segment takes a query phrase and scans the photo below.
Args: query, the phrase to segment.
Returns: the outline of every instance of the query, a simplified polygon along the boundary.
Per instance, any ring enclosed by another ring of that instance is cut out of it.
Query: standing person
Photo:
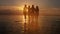
[[[37,23],[38,21],[39,11],[39,7],[37,6],[36,5],[35,13],[36,17],[35,15],[36,21]]]
[[[31,12],[30,14],[31,10],[30,6],[28,6],[28,20],[30,23],[30,17],[31,15],[30,16]]]
[[[25,5],[24,8],[23,12],[25,21],[26,21],[27,9],[27,5]]]
[[[31,19],[33,23],[34,21],[34,17],[35,13],[34,15],[35,9],[34,5],[32,5],[30,15],[31,13]]]

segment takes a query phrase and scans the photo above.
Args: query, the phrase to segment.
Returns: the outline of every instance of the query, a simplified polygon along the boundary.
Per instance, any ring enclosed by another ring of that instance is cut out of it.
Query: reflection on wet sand
[[[36,26],[33,23],[35,23],[35,22],[31,22],[32,25],[31,26],[29,22],[27,24],[29,23],[29,25],[25,27],[26,29],[24,30],[23,16],[22,15],[19,16],[19,15],[13,16],[13,15],[0,15],[0,34],[25,34],[26,33],[26,34],[36,34],[37,33],[37,34],[55,34],[55,33],[59,33],[60,31],[59,29],[60,29],[60,16],[41,16],[39,17],[39,22],[38,22],[38,25],[39,25],[38,31],[37,28],[36,28],[37,26]],[[27,30],[25,31],[25,30]]]
[[[24,21],[24,15],[18,16],[20,15],[14,15],[16,16],[10,15],[11,16],[7,15],[0,15],[0,26],[1,24],[0,30],[1,34],[5,33],[8,34],[23,34],[28,33],[26,34],[32,33],[32,30],[34,32],[36,27],[33,23],[35,22],[31,22],[31,25],[28,21],[28,17],[27,15],[26,24]]]
[[[50,14],[51,13],[49,12],[46,10],[47,11],[43,10],[43,13],[41,10],[39,17],[38,15],[31,13],[30,15],[30,11],[28,15],[23,15],[25,14],[21,15],[3,15],[3,11],[2,14],[1,16],[0,14],[0,34],[59,34],[60,32],[60,15],[59,17],[60,14],[58,14],[60,12],[57,12],[57,15],[56,14],[55,15],[56,11],[54,10],[53,14]],[[11,12],[12,12],[12,11],[11,10]],[[35,12],[34,11],[34,13],[35,13]],[[14,14],[15,14],[15,13],[14,12]],[[37,18],[38,17],[40,18]],[[54,13],[54,12],[55,12],[55,13]],[[48,14],[48,13],[49,13],[49,14]]]
[[[39,25],[38,27],[39,24],[34,21],[30,22],[28,18],[26,19],[26,23],[24,23],[24,34],[37,34],[39,29]],[[32,19],[31,18],[31,20],[32,20]],[[36,20],[37,20],[37,19],[36,18]]]

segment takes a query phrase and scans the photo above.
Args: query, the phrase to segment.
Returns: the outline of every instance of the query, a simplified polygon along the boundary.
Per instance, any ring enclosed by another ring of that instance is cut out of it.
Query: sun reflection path
[[[26,19],[24,18],[25,16],[23,14],[23,23],[28,23],[28,15],[26,15]]]

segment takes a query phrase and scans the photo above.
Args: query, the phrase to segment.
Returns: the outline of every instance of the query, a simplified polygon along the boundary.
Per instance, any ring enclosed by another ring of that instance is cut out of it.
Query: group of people
[[[26,21],[27,17],[25,16],[28,16],[28,32],[30,32],[37,30],[38,26],[38,21],[39,11],[39,7],[38,6],[34,7],[34,5],[26,7],[28,6],[26,5],[25,4],[23,12],[25,21]],[[24,29],[25,33],[26,33],[26,29],[27,25],[26,27],[27,24],[25,22]],[[31,31],[31,30],[32,30],[33,31]]]
[[[38,15],[39,15],[39,7],[38,6],[34,7],[34,5],[32,5],[32,7],[29,6],[27,7],[27,5],[24,6],[23,14],[24,14],[25,18],[26,19],[26,15],[28,15],[29,20],[30,22],[33,21],[33,19],[36,19],[37,20],[38,19]],[[36,18],[37,18],[37,19]]]

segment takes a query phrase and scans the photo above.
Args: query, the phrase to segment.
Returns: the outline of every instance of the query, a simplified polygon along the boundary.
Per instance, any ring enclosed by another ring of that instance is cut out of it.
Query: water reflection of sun
[[[23,14],[23,23],[26,23],[24,22],[28,23],[28,15],[26,15],[26,22]]]

